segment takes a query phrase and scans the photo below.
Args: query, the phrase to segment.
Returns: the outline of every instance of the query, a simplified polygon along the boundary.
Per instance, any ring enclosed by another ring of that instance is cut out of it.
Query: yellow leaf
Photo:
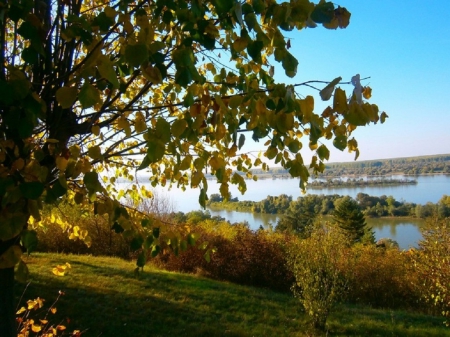
[[[98,136],[100,133],[100,127],[97,125],[93,125],[91,129],[91,131],[94,135]]]
[[[25,164],[25,163],[24,159],[21,158],[17,159],[17,160],[13,162],[12,167],[13,170],[22,170],[24,168]]]
[[[57,312],[57,308],[56,307],[52,307],[50,310],[51,313],[54,314]]]
[[[16,315],[18,315],[26,311],[27,309],[25,307],[21,307],[16,313]]]
[[[314,108],[314,99],[312,96],[308,96],[304,99],[299,100],[301,112],[303,115],[303,119],[304,123],[310,122],[312,117],[312,115]]]
[[[67,262],[66,265],[59,265],[53,268],[52,271],[54,275],[59,276],[64,276],[66,273],[68,268],[70,268],[70,266]]]
[[[134,122],[135,130],[138,133],[140,133],[146,130],[147,128],[147,126],[145,122],[145,118],[142,112],[137,112],[136,115]]]
[[[201,181],[204,176],[202,172],[200,172],[196,171],[198,172],[193,173],[191,177],[191,186],[193,187],[198,187]]]
[[[66,327],[62,325],[59,325],[55,328],[60,331],[66,330]]]
[[[124,117],[122,117],[117,120],[117,125],[119,129],[126,129],[130,127],[129,121]]]
[[[126,33],[131,34],[129,33],[133,32],[134,28],[130,21],[125,21],[123,24],[123,28]]]
[[[188,125],[186,121],[187,120],[181,119],[183,120],[175,120],[171,127],[171,131],[174,136],[178,138],[178,137],[182,136],[181,135],[186,129]]]
[[[31,328],[32,331],[37,333],[37,332],[41,331],[41,326],[36,324],[33,324]]]
[[[215,134],[216,140],[221,140],[225,135],[227,130],[224,124],[219,124],[216,129],[216,133]]]
[[[154,84],[158,84],[162,82],[162,75],[159,69],[150,65],[146,67],[141,67],[143,76],[148,80]]]
[[[73,87],[60,87],[56,92],[56,99],[63,109],[65,109],[69,108],[73,105],[76,100],[78,92],[77,88]]]
[[[81,149],[79,145],[73,145],[69,147],[70,154],[72,158],[76,159],[80,156],[81,152]]]
[[[249,39],[240,37],[233,42],[233,47],[235,51],[239,53],[240,52],[246,49],[248,45],[248,40]]]
[[[230,98],[229,103],[229,107],[233,109],[241,106],[243,100],[243,96],[239,95],[238,96],[234,96]]]
[[[39,306],[36,300],[28,300],[27,303],[27,309],[30,310],[39,308]]]
[[[118,13],[114,8],[107,6],[104,11],[107,17],[111,18],[115,18],[115,17]]]
[[[348,109],[347,99],[345,91],[339,88],[338,87],[335,91],[334,95],[333,104],[333,110],[339,113],[345,113]]]
[[[365,88],[364,86],[363,92],[363,94],[362,92],[364,98],[366,99],[370,99],[372,95],[372,89],[370,87],[366,86]]]
[[[68,161],[65,157],[58,156],[56,159],[56,167],[62,172],[64,172],[65,171],[67,167]]]
[[[95,146],[88,148],[88,155],[93,159],[101,159],[102,157],[101,150],[99,146]]]

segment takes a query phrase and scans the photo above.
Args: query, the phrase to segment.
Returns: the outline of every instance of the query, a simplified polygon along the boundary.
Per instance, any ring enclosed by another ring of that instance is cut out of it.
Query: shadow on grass
[[[44,258],[38,257],[30,261],[31,283],[23,297],[22,305],[26,300],[38,297],[45,298],[48,305],[56,298],[59,290],[66,292],[56,306],[58,310],[56,314],[49,318],[53,324],[64,323],[70,331],[74,329],[88,329],[84,336],[251,336],[262,336],[281,335],[290,335],[302,329],[301,311],[296,301],[288,296],[257,289],[219,282],[192,276],[151,270],[137,276],[133,274],[134,265],[128,262],[122,263],[118,262],[118,266],[109,265],[93,258],[91,263],[86,257],[67,256],[48,258],[44,254]],[[63,277],[56,277],[50,271],[52,266],[65,263],[67,260],[72,266],[70,273]],[[20,297],[24,289],[24,285],[16,287],[16,296]]]
[[[241,286],[194,276],[165,272],[148,268],[137,277],[133,272],[135,266],[132,262],[115,259],[84,256],[47,254],[37,254],[29,260],[31,283],[23,297],[22,304],[39,296],[47,300],[47,310],[61,289],[65,294],[56,305],[58,312],[47,318],[54,324],[67,324],[68,331],[89,329],[83,336],[194,336],[308,336],[307,329],[308,317],[304,314],[298,301],[288,294],[278,293],[264,289]],[[441,318],[396,311],[375,310],[366,307],[345,305],[337,308],[328,319],[329,336],[450,336],[450,331],[443,326]],[[51,272],[52,267],[67,262],[72,265],[70,273],[63,277],[54,276]],[[17,299],[21,296],[25,287],[19,284],[16,288]]]

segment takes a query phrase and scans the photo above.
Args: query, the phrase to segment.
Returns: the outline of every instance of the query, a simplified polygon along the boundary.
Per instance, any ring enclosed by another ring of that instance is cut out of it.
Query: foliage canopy
[[[279,3],[274,0],[254,0],[246,2],[219,0],[204,1],[196,0],[114,1],[78,0],[49,1],[0,0],[1,47],[0,56],[0,245],[0,269],[8,269],[18,265],[21,277],[26,277],[26,268],[21,261],[19,242],[30,252],[35,245],[36,237],[31,225],[40,220],[42,203],[54,204],[63,196],[78,204],[93,205],[96,213],[107,214],[113,229],[134,236],[133,247],[151,251],[153,256],[159,252],[159,230],[164,224],[127,209],[117,201],[125,194],[137,199],[139,195],[151,198],[151,193],[136,185],[126,191],[120,191],[115,184],[119,178],[132,178],[137,170],[149,170],[151,185],[189,186],[200,189],[199,203],[205,205],[208,187],[205,174],[208,169],[221,185],[221,195],[228,196],[229,183],[238,185],[241,192],[246,190],[245,178],[235,171],[241,171],[251,178],[250,167],[268,167],[261,156],[254,158],[240,150],[246,141],[245,131],[251,133],[254,140],[268,139],[264,146],[264,156],[287,169],[292,176],[300,178],[300,187],[304,189],[309,173],[300,151],[305,140],[315,153],[310,164],[313,171],[322,172],[330,154],[322,139],[331,139],[336,148],[358,152],[357,142],[351,135],[357,127],[384,120],[387,115],[365,100],[371,97],[371,88],[362,86],[358,75],[352,79],[353,93],[349,95],[338,86],[341,77],[329,82],[319,94],[323,100],[334,99],[322,113],[315,113],[313,96],[299,97],[298,88],[311,83],[291,85],[276,83],[273,79],[275,64],[280,63],[287,77],[295,77],[299,63],[290,50],[290,41],[283,32],[321,25],[329,29],[344,28],[349,24],[350,12],[325,0],[316,4],[307,0]],[[66,225],[72,237],[88,239],[87,233],[81,233],[55,212],[53,221]],[[195,240],[174,235],[169,236],[172,249],[182,249]],[[145,260],[143,255],[137,262],[142,267]]]

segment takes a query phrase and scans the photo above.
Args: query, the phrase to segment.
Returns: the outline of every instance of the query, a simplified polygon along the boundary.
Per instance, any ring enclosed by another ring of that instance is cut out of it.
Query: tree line
[[[395,174],[411,175],[430,174],[450,174],[450,154],[443,155],[422,156],[402,158],[382,159],[366,161],[331,163],[325,164],[325,171],[318,174],[317,177],[339,177],[353,175],[366,175],[371,176]],[[252,169],[252,174],[269,175],[273,177],[289,177],[289,171],[283,168],[276,167],[269,170],[267,172],[261,169]]]
[[[274,214],[285,214],[289,212],[309,214],[316,216],[332,215],[339,201],[346,197],[338,194],[330,195],[307,195],[293,200],[292,196],[284,194],[277,196],[268,196],[264,199],[260,201],[238,201],[238,198],[231,197],[227,200],[218,194],[212,194],[208,202],[208,206],[225,209],[246,212]],[[410,202],[398,201],[392,196],[383,195],[379,197],[370,195],[363,193],[358,193],[355,199],[354,199],[365,216],[370,217],[404,217],[425,218],[433,216],[440,218],[444,218],[450,216],[450,197],[445,195],[436,203],[429,202],[423,205]]]

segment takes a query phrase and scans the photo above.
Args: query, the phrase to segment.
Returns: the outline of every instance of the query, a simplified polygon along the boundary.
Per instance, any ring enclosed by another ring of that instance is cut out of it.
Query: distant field
[[[136,276],[133,272],[134,264],[120,259],[77,255],[34,254],[27,260],[31,273],[31,282],[23,296],[22,306],[26,300],[38,297],[46,299],[47,310],[61,289],[65,294],[56,305],[57,313],[48,317],[51,323],[67,325],[69,332],[78,329],[87,331],[81,336],[309,336],[306,326],[307,316],[303,313],[297,300],[288,294],[216,281],[193,275],[171,273],[146,267],[144,272]],[[442,326],[442,318],[399,311],[384,311],[363,307],[342,305],[329,317],[329,336],[450,336],[450,330]],[[68,275],[59,278],[51,273],[52,268],[68,261],[72,267]],[[20,284],[16,289],[17,298],[22,296],[25,286]]]

